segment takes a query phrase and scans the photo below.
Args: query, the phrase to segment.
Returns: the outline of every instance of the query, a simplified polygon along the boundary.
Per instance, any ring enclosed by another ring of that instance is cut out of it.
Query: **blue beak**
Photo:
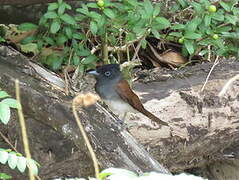
[[[88,71],[87,73],[95,76],[98,76],[100,74],[95,70],[90,70],[92,71]]]

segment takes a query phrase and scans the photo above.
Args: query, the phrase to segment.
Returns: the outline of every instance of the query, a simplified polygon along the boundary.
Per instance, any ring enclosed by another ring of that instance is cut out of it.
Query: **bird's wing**
[[[125,80],[121,80],[117,83],[116,87],[116,91],[121,98],[129,104],[135,109],[141,112],[145,110],[141,102],[140,101],[139,97],[132,91],[127,81]]]
[[[164,125],[168,126],[168,123],[165,122],[160,119],[154,115],[150,112],[145,109],[141,102],[139,98],[131,89],[127,81],[125,80],[121,80],[117,83],[116,87],[116,91],[121,98],[133,107],[133,108],[142,113],[152,120],[161,124]]]

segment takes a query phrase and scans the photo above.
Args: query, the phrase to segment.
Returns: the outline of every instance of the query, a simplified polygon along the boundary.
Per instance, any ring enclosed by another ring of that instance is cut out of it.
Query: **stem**
[[[103,38],[102,39],[103,44],[102,42],[103,56],[103,60],[104,64],[109,64],[108,53],[108,48],[107,37],[107,33],[106,31]]]
[[[93,149],[87,136],[83,126],[81,123],[81,122],[76,110],[76,98],[74,98],[72,104],[72,108],[75,119],[82,135],[88,149],[92,159],[95,171],[95,175],[96,179],[100,179],[99,174],[99,168],[97,159]]]
[[[23,139],[24,150],[26,155],[27,160],[30,160],[31,158],[30,150],[29,145],[28,138],[27,134],[25,121],[24,118],[21,104],[20,99],[20,93],[19,82],[18,78],[15,82],[16,94],[16,100],[18,101],[19,105],[18,109],[16,110],[18,110],[18,114],[20,123],[21,131]],[[35,178],[32,171],[31,166],[29,166],[29,179],[31,180],[35,180]]]

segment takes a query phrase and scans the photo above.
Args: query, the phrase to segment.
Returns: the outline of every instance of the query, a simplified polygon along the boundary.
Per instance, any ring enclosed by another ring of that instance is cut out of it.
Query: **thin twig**
[[[222,97],[226,92],[230,86],[233,82],[239,79],[239,74],[233,77],[227,82],[218,95],[220,97]]]
[[[73,99],[72,106],[73,113],[78,126],[85,142],[88,149],[90,153],[93,163],[95,171],[95,176],[97,179],[101,179],[99,177],[99,168],[97,159],[93,149],[87,136],[84,130],[84,129],[83,125],[82,125],[79,117],[76,110],[76,101],[77,101],[76,99],[77,97]]]
[[[20,123],[21,131],[23,139],[24,150],[26,155],[27,160],[30,160],[31,158],[30,150],[29,145],[25,122],[22,109],[20,98],[20,94],[19,81],[17,78],[15,82],[16,94],[16,100],[18,101],[19,105],[17,111],[18,109],[18,114]],[[31,180],[35,180],[35,178],[33,174],[33,172],[30,166],[29,169],[29,179]]]
[[[203,91],[205,87],[212,72],[215,67],[219,62],[218,58],[220,57],[218,56],[217,56],[215,61],[211,69],[210,68],[210,72],[208,74],[203,86],[201,89],[201,93]]]
[[[4,134],[0,131],[0,135],[9,146],[16,152],[19,152],[17,150],[13,145]]]
[[[208,48],[208,59],[207,59],[210,63],[211,61],[211,45],[209,45]]]

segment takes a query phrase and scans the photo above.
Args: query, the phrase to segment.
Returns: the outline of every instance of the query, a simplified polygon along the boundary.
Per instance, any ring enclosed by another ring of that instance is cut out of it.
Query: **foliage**
[[[196,54],[200,54],[206,58],[208,57],[209,53],[216,55],[228,57],[230,55],[235,55],[239,58],[238,34],[239,36],[239,13],[238,2],[237,0],[227,1],[219,1],[219,4],[217,6],[213,5],[207,0],[200,0],[199,2],[193,1],[179,0],[179,5],[177,11],[178,15],[187,10],[191,12],[187,14],[187,18],[186,22],[179,18],[180,23],[176,22],[172,23],[171,29],[173,30],[166,38],[170,40],[174,40],[174,42],[177,38],[179,42],[183,44],[183,50],[184,54],[189,54],[192,56]],[[209,49],[208,47],[212,47]]]
[[[0,43],[3,42],[5,42],[5,37],[6,31],[3,25],[0,25]]]
[[[160,16],[160,4],[153,5],[149,0],[138,2],[137,0],[131,1],[113,2],[106,0],[93,3],[82,3],[80,8],[76,8],[75,16],[71,16],[68,10],[72,9],[70,5],[61,0],[58,0],[58,2],[50,3],[48,7],[48,11],[41,17],[38,26],[30,23],[20,24],[19,29],[24,30],[32,30],[38,27],[38,33],[39,34],[25,38],[22,43],[24,44],[32,42],[36,42],[42,53],[42,62],[54,70],[61,68],[61,65],[66,64],[80,65],[82,71],[87,68],[92,68],[98,59],[94,54],[95,51],[99,50],[106,61],[108,56],[107,47],[112,47],[128,45],[137,40],[142,40],[142,46],[146,47],[146,42],[143,37],[147,36],[151,31],[156,37],[160,38],[158,30],[166,28],[170,26],[170,22],[165,18]]]
[[[4,179],[2,180],[9,179],[13,178],[9,175],[5,173],[0,173],[0,179]]]
[[[39,174],[38,173],[38,168],[39,164],[35,161],[31,159],[26,159],[26,158],[22,156],[22,154],[15,152],[10,149],[6,149],[0,148],[0,162],[1,164],[5,164],[7,163],[10,168],[13,169],[17,168],[19,171],[23,173],[25,171],[26,167],[30,167],[35,175]],[[2,99],[0,102],[0,119],[2,122],[2,123],[6,124],[9,122],[10,118],[10,108],[18,108],[19,106],[18,102],[14,99],[9,97],[11,96],[7,93],[7,92],[0,90],[0,99]],[[0,173],[0,179],[9,179],[12,177],[4,173]]]
[[[5,164],[7,163],[10,168],[13,169],[17,168],[22,174],[26,169],[26,167],[31,167],[34,174],[37,175],[38,173],[38,168],[39,164],[35,161],[31,159],[29,159],[29,160],[22,156],[22,154],[15,152],[9,149],[4,149],[0,148],[0,162],[1,164]]]
[[[209,54],[223,56],[235,55],[239,57],[238,42],[239,27],[238,24],[239,10],[237,0],[227,1],[221,1],[216,5],[211,4],[208,0],[193,1],[179,0],[177,4],[171,8],[167,9],[169,18],[165,18],[162,9],[163,3],[153,3],[149,0],[140,1],[136,0],[113,1],[107,0],[98,0],[97,2],[81,3],[80,7],[73,10],[71,6],[62,0],[50,4],[47,11],[41,18],[38,25],[30,23],[20,24],[19,29],[24,30],[32,30],[37,29],[38,33],[28,37],[22,41],[23,44],[32,43],[36,43],[41,53],[41,57],[42,63],[54,70],[58,70],[64,65],[79,65],[81,72],[88,68],[92,68],[99,59],[96,55],[101,54],[104,63],[109,63],[108,55],[117,56],[113,58],[120,63],[120,58],[119,51],[127,51],[127,48],[135,42],[140,42],[143,48],[147,46],[146,36],[153,36],[159,39],[163,42],[171,41],[178,42],[183,45],[183,54],[192,56],[200,55],[207,59]]]
[[[10,95],[4,91],[0,91],[0,119],[2,123],[7,124],[10,119],[10,108],[17,108],[18,104],[17,106],[17,101],[15,99],[11,98],[10,99]]]
[[[182,180],[180,179],[187,180],[207,180],[193,175],[183,173],[181,174],[175,175],[163,174],[154,172],[146,173],[145,173],[140,176],[133,172],[128,170],[117,168],[110,168],[103,170],[100,174],[100,180],[141,180],[159,180],[157,179],[164,180]],[[87,179],[81,178],[69,178],[65,180],[85,180]],[[96,178],[87,178],[90,180],[96,180]]]

